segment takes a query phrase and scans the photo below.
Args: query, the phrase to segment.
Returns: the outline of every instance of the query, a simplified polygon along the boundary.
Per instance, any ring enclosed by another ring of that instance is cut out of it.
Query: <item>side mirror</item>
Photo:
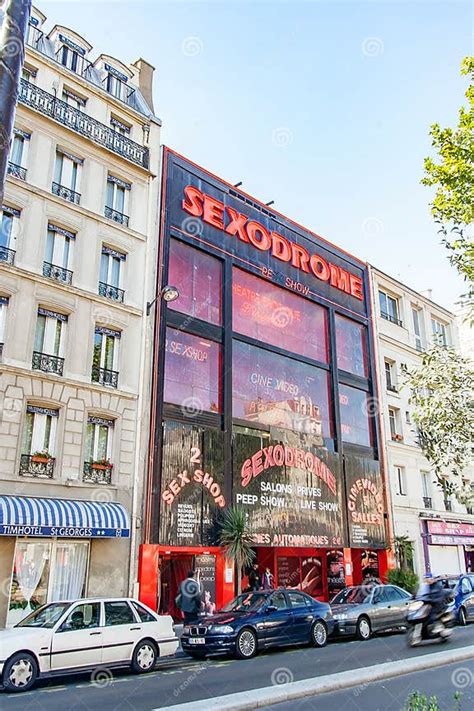
[[[274,612],[278,610],[277,606],[273,605],[268,605],[265,610],[266,613],[268,614]]]

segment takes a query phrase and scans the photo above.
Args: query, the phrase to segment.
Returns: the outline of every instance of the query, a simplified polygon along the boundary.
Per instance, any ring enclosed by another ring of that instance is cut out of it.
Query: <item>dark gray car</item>
[[[348,587],[336,595],[330,603],[336,625],[336,634],[343,635],[355,635],[362,640],[369,639],[372,633],[390,629],[399,629],[405,626],[405,619],[412,596],[406,591],[394,585],[385,585],[365,585]]]

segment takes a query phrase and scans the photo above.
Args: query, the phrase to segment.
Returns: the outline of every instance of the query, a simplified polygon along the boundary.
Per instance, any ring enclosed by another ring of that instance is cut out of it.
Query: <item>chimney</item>
[[[139,76],[139,88],[145,100],[153,113],[154,113],[153,98],[153,76],[155,67],[142,58],[140,58],[131,64],[138,70]]]

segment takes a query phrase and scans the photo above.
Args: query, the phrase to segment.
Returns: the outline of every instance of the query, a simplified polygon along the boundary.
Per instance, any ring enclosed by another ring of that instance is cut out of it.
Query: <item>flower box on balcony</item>
[[[403,435],[399,434],[395,434],[392,439],[395,441],[399,442],[403,442],[404,438],[403,439]]]
[[[111,470],[113,465],[110,463],[93,462],[92,461],[91,466],[92,469],[105,471],[106,470]]]
[[[49,462],[52,458],[52,456],[47,452],[36,452],[31,455],[31,461],[34,463],[43,463],[45,464]]]

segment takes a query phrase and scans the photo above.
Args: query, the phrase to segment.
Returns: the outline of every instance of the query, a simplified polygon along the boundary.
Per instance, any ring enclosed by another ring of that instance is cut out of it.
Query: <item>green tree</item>
[[[431,205],[432,213],[439,227],[443,242],[449,251],[451,263],[456,267],[467,284],[467,293],[462,296],[471,307],[471,315],[474,308],[474,241],[472,235],[472,227],[474,220],[474,56],[469,56],[462,61],[461,74],[469,77],[469,84],[466,94],[468,105],[460,108],[457,128],[441,128],[438,123],[431,126],[430,134],[437,156],[425,158],[424,164],[425,174],[421,183],[435,188],[435,195]]]
[[[220,524],[219,543],[224,549],[224,553],[228,561],[233,562],[236,568],[237,574],[237,584],[238,594],[241,594],[241,584],[244,567],[250,566],[255,558],[255,552],[253,549],[253,539],[249,529],[246,512],[240,507],[230,507],[224,513]]]
[[[462,472],[472,463],[474,422],[474,371],[469,361],[460,356],[454,349],[436,345],[422,354],[421,364],[411,369],[404,367],[404,384],[410,388],[410,403],[413,407],[413,419],[417,428],[419,445],[424,455],[431,466],[438,485],[446,497],[454,494],[460,503],[471,504],[472,495],[469,487],[464,487],[462,481]]]

